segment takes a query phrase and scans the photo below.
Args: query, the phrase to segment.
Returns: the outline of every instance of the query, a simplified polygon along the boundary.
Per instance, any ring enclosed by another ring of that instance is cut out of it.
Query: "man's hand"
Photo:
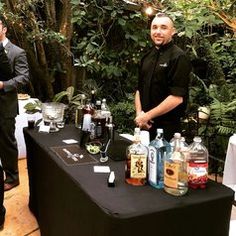
[[[140,114],[136,116],[135,120],[134,120],[137,126],[139,127],[147,130],[151,128],[152,124],[151,124],[152,122],[147,114],[148,113],[142,112]]]
[[[4,85],[2,81],[0,81],[0,89],[3,89],[4,87]]]

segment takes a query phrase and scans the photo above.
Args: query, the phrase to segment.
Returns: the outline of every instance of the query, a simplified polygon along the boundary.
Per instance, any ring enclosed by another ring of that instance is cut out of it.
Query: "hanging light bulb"
[[[152,7],[151,6],[147,6],[144,11],[146,15],[147,14],[149,16],[153,15],[154,11]]]

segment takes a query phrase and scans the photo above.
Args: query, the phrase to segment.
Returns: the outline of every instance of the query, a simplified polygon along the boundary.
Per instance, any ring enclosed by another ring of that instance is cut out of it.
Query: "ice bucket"
[[[42,115],[44,122],[48,122],[50,125],[50,132],[55,132],[59,131],[59,128],[55,125],[58,123],[63,121],[64,117],[65,104],[56,102],[50,102],[48,103],[43,103],[42,106]]]

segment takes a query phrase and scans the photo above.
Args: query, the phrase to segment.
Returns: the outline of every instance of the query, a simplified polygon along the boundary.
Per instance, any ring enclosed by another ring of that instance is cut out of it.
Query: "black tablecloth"
[[[31,210],[35,215],[39,224],[42,236],[129,236],[133,235],[180,236],[228,236],[232,203],[234,198],[234,192],[230,189],[220,184],[210,181],[206,190],[189,190],[186,196],[178,197],[171,196],[163,191],[165,190],[158,190],[149,186],[137,187],[131,186],[125,183],[124,178],[124,161],[116,162],[111,160],[107,163],[111,169],[115,171],[116,179],[116,186],[112,188],[107,187],[107,174],[100,174],[92,172],[94,164],[68,166],[49,148],[55,146],[64,146],[63,139],[74,139],[79,140],[79,130],[71,126],[66,126],[64,129],[57,133],[46,134],[24,128],[24,135],[26,143],[30,193],[29,206]]]

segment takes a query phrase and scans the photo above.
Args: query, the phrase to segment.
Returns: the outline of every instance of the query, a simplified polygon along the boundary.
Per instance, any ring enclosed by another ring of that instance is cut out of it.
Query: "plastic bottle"
[[[164,190],[168,193],[175,196],[181,196],[187,193],[188,189],[187,167],[186,162],[185,156],[181,150],[180,141],[181,137],[180,133],[175,133],[174,137],[175,139],[174,144],[174,148],[173,152],[168,155],[167,156],[165,161],[164,162]]]
[[[148,180],[149,184],[156,188],[160,189],[164,187],[164,159],[166,159],[166,155],[170,152],[170,144],[164,139],[163,134],[163,129],[157,129],[157,134],[155,139],[149,144],[148,165]]]
[[[126,183],[137,186],[141,186],[146,184],[147,180],[147,163],[148,149],[142,143],[141,145],[140,132],[140,128],[135,128],[134,135],[134,139],[133,144],[127,147],[126,153],[125,170],[125,179]]]
[[[206,188],[206,186],[208,179],[208,152],[207,148],[203,145],[201,137],[197,136],[193,138],[193,142],[189,147],[188,152],[189,150],[189,156],[187,166],[188,179],[188,183],[189,187],[194,189],[201,188]]]

